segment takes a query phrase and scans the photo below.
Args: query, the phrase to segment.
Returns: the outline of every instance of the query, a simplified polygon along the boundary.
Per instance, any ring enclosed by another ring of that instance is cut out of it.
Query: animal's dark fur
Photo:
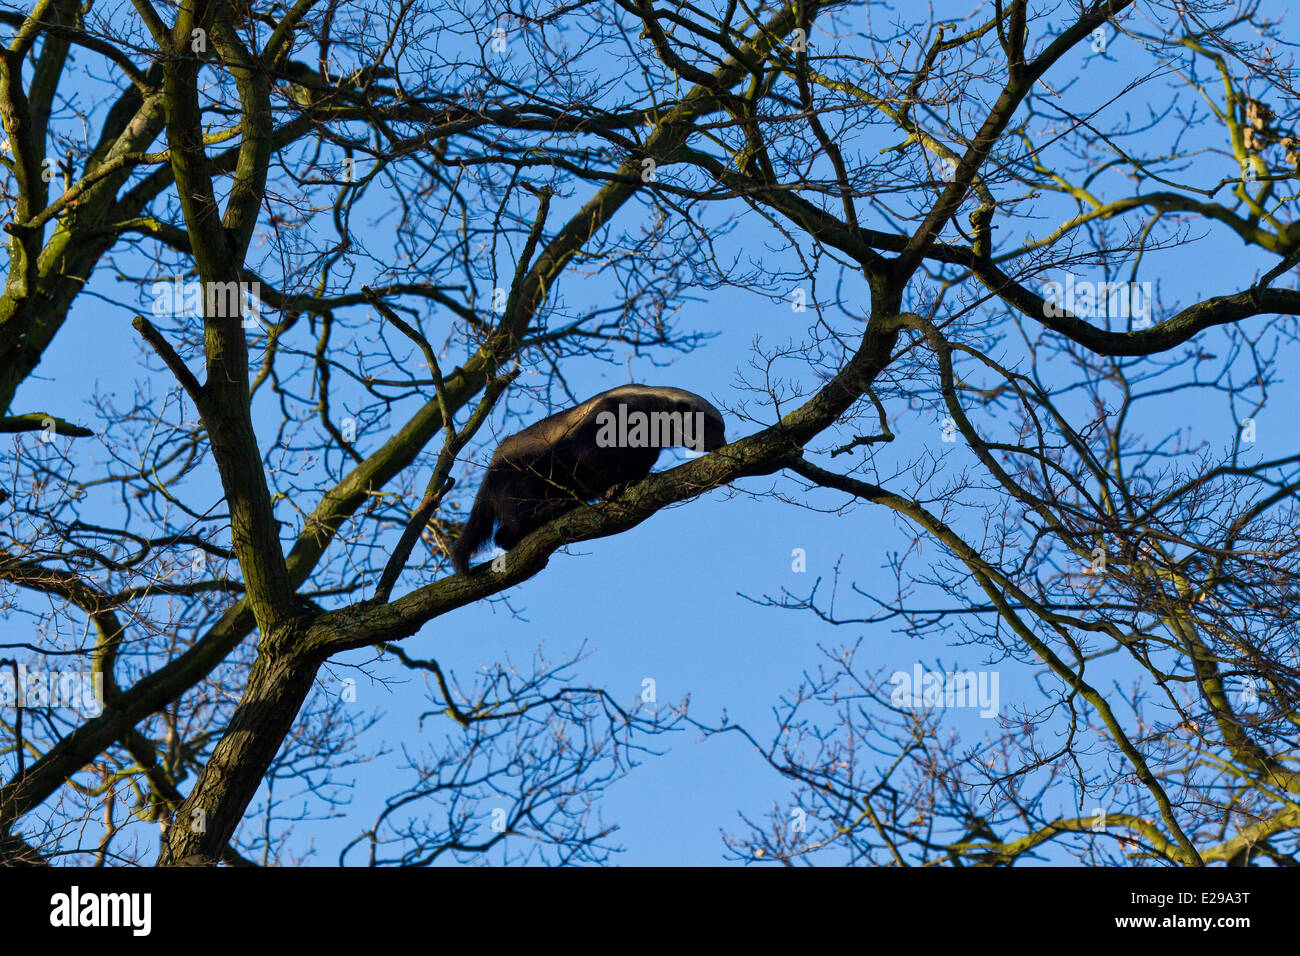
[[[464,528],[452,551],[453,565],[462,572],[468,568],[471,556],[487,541],[496,527],[495,543],[508,551],[528,534],[581,503],[606,495],[611,489],[647,477],[664,447],[683,446],[683,435],[677,431],[658,447],[600,447],[597,442],[601,412],[610,412],[617,416],[621,404],[630,412],[704,414],[703,450],[709,452],[726,444],[723,419],[719,411],[701,396],[678,388],[630,385],[608,390],[575,407],[550,416],[505,439],[494,454]]]

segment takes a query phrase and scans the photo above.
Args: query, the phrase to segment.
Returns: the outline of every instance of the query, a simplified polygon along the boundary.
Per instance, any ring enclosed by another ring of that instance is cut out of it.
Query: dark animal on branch
[[[505,439],[495,452],[463,530],[452,549],[452,561],[458,571],[467,571],[470,558],[489,538],[496,527],[495,544],[509,551],[525,536],[582,503],[611,496],[624,485],[647,477],[664,447],[688,447],[708,453],[726,444],[723,416],[709,401],[687,390],[631,384],[603,392],[576,407],[554,414]]]

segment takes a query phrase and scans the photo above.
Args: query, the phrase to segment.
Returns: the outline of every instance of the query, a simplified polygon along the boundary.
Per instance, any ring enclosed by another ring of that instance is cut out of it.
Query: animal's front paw
[[[614,485],[607,489],[601,496],[602,500],[608,501],[618,498],[624,493],[628,486],[628,482],[623,482]]]

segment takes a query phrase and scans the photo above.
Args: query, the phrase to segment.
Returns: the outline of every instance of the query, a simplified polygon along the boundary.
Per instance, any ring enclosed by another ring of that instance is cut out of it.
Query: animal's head
[[[705,412],[704,452],[710,452],[727,444],[727,439],[725,433],[725,423],[720,413],[715,409]]]
[[[710,452],[727,444],[725,432],[725,422],[719,410],[702,398],[691,393],[686,393],[688,397],[679,400],[674,410],[682,413],[683,421],[688,416],[692,416],[694,424],[691,447],[698,451]],[[700,448],[697,427],[701,419],[703,423],[703,440]]]
[[[720,411],[704,398],[688,390],[666,386],[630,385],[613,389],[597,397],[609,406],[624,406],[627,410],[647,413],[658,422],[652,443],[660,447],[687,447],[699,452],[710,452],[727,444],[724,419]]]

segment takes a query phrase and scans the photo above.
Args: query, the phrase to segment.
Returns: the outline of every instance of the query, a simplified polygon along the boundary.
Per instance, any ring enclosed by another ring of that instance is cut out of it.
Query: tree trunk
[[[157,865],[214,865],[225,848],[293,724],[312,686],[321,662],[296,652],[290,644],[298,644],[306,629],[299,626],[287,629],[294,636],[263,644],[249,674],[248,685],[226,731],[190,795],[178,811],[167,832]]]

